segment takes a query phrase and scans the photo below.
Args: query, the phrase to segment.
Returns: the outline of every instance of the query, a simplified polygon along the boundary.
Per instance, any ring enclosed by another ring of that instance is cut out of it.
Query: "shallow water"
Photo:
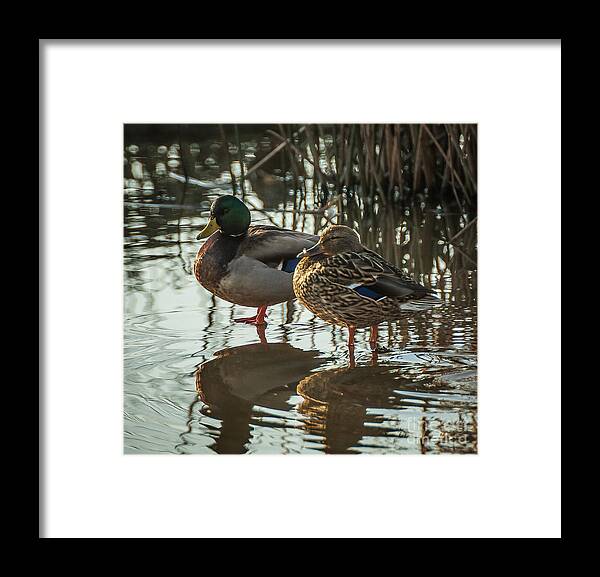
[[[255,327],[233,323],[232,318],[253,315],[253,310],[232,305],[213,296],[197,283],[190,269],[201,242],[194,239],[206,220],[206,211],[216,196],[239,189],[240,176],[239,149],[231,144],[226,148],[217,137],[193,142],[125,142],[125,224],[124,235],[125,332],[124,451],[128,453],[475,453],[477,448],[476,226],[466,226],[474,217],[443,206],[419,205],[385,210],[356,224],[365,243],[437,290],[444,305],[380,328],[380,352],[373,359],[366,331],[357,331],[356,368],[349,368],[346,332],[320,321],[295,301],[269,308],[266,344],[261,344]],[[313,233],[336,220],[352,225],[357,213],[356,208],[323,198],[308,176],[302,183],[302,194],[294,193],[284,170],[271,167],[245,183],[244,194],[255,223],[272,223]],[[243,134],[241,144],[244,171],[273,145],[260,135]]]

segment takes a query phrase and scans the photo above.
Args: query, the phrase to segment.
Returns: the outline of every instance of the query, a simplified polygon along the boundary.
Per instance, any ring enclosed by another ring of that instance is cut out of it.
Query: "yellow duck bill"
[[[215,217],[212,217],[207,224],[196,237],[197,240],[207,238],[215,232],[220,228],[217,222]]]

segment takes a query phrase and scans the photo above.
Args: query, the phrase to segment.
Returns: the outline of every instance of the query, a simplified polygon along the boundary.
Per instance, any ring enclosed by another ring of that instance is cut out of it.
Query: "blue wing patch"
[[[367,297],[374,300],[381,300],[384,296],[365,286],[354,287],[355,291],[362,296]]]
[[[293,273],[295,269],[298,264],[300,259],[296,258],[284,261],[281,270],[285,272],[292,273]]]
[[[377,301],[385,298],[385,295],[382,295],[371,289],[365,286],[352,287],[360,295],[371,299]],[[293,258],[295,259],[284,260],[281,266],[281,270],[288,273],[293,273],[299,262],[300,258]]]

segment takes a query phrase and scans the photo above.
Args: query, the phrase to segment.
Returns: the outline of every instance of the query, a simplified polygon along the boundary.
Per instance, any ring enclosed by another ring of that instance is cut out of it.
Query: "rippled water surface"
[[[255,223],[271,223],[316,233],[330,222],[342,222],[358,228],[365,243],[415,275],[420,281],[439,290],[443,306],[379,328],[381,351],[373,359],[365,331],[357,331],[356,368],[349,368],[346,332],[320,321],[295,301],[269,308],[266,344],[260,342],[255,327],[232,323],[233,318],[252,315],[254,310],[238,307],[212,296],[196,282],[190,269],[201,242],[194,239],[206,220],[206,210],[217,195],[240,191],[240,175],[275,145],[262,134],[241,134],[239,144],[224,145],[217,131],[214,136],[187,143],[175,138],[149,142],[142,137],[125,142],[124,178],[125,340],[124,452],[128,453],[473,453],[477,451],[476,226],[467,226],[474,217],[446,207],[420,203],[414,206],[389,208],[365,220],[352,207],[318,189],[307,174],[299,194],[286,176],[285,167],[270,163],[245,182],[244,193]]]

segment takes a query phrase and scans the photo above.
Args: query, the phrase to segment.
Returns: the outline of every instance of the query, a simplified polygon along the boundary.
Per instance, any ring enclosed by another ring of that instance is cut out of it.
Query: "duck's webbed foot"
[[[234,322],[239,323],[249,324],[258,326],[262,326],[266,325],[266,323],[263,319],[263,322],[259,322],[258,316],[252,316],[254,317],[250,317],[238,318],[234,319]]]
[[[267,307],[265,306],[263,307],[259,307],[255,316],[251,317],[246,317],[242,318],[234,319],[234,322],[238,323],[242,323],[249,324],[257,326],[266,326],[266,320],[265,322]]]

